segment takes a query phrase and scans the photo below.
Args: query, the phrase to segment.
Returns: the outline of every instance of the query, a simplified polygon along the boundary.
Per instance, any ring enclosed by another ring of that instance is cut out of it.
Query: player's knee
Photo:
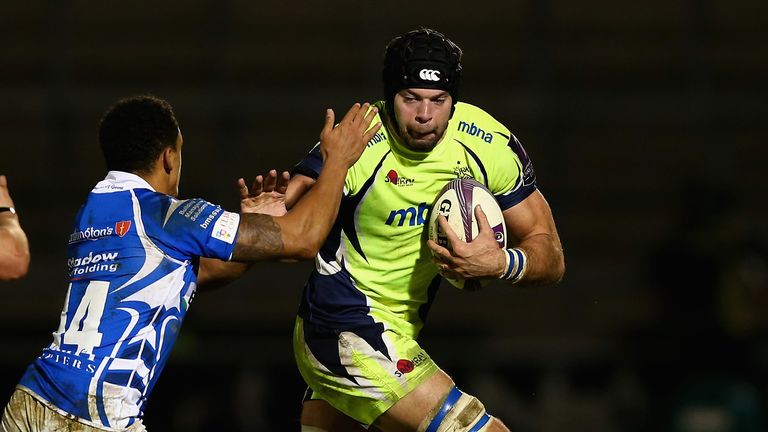
[[[454,387],[449,393],[445,401],[431,420],[426,420],[419,429],[419,432],[444,432],[448,431],[465,432],[484,432],[488,431],[491,423],[491,417],[487,413],[482,403],[476,397],[461,392],[458,388]]]

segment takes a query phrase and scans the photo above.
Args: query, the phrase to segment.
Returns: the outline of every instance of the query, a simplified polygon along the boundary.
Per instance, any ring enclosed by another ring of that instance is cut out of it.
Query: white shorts
[[[23,389],[17,387],[3,413],[0,423],[0,432],[91,432],[114,431],[116,429],[102,429],[87,425],[81,422],[75,417],[61,414]],[[128,432],[147,432],[140,419],[128,428],[121,431]]]

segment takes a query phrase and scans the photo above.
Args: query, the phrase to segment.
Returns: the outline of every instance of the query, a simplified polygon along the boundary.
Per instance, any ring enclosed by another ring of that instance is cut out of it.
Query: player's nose
[[[419,105],[417,111],[416,120],[421,123],[426,123],[431,120],[433,115],[430,104],[426,101],[422,101]]]

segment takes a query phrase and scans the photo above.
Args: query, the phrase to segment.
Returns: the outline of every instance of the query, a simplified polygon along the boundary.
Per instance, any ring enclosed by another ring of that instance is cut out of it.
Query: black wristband
[[[0,207],[0,213],[6,212],[10,212],[12,214],[16,214],[16,212],[15,208],[11,207]]]

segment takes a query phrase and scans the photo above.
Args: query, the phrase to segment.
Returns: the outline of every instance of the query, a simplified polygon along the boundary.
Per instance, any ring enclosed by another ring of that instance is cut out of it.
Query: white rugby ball
[[[466,242],[471,242],[478,234],[479,228],[474,211],[475,206],[480,205],[488,220],[500,248],[506,248],[507,234],[502,211],[494,196],[485,186],[473,179],[455,179],[446,184],[437,196],[431,211],[428,226],[428,232],[429,238],[444,247],[449,248],[448,240],[438,223],[438,216],[443,215],[458,238]],[[458,288],[472,290],[477,289],[488,284],[491,280],[457,280],[446,278],[450,283]]]

